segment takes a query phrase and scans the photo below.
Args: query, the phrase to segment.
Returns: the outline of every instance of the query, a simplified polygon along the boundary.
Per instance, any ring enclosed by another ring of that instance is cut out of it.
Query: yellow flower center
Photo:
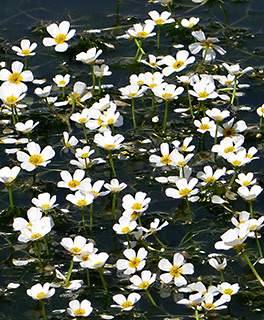
[[[31,237],[31,239],[35,240],[36,239],[40,238],[42,235],[39,233],[35,233],[37,234],[32,234]]]
[[[226,289],[223,291],[223,293],[231,296],[233,294],[233,290],[230,288]]]
[[[183,161],[178,161],[177,165],[178,164],[180,166],[185,166],[185,162]]]
[[[137,97],[138,95],[138,93],[132,93],[132,92],[128,94],[128,96],[134,98],[132,97]]]
[[[242,162],[238,160],[235,160],[231,163],[235,166],[241,166],[242,164]]]
[[[9,77],[9,82],[12,83],[16,84],[20,84],[23,79],[20,73],[16,72],[12,73]]]
[[[149,64],[154,67],[158,66],[156,65],[158,64],[154,62],[150,62]],[[264,107],[263,109],[263,114],[264,112]]]
[[[177,61],[173,64],[173,68],[176,69],[178,69],[182,67],[183,65],[184,67],[184,62],[182,61]]]
[[[235,149],[235,147],[231,146],[229,147],[228,147],[224,149],[224,153],[226,153],[233,152]]]
[[[153,83],[154,84],[150,84],[149,87],[151,89],[157,86],[157,84]]]
[[[227,80],[226,82],[225,80],[225,85],[232,85],[232,81],[231,80]]]
[[[222,131],[224,137],[229,137],[233,138],[234,137],[236,132],[234,128],[230,127],[226,127],[223,131],[223,133]]]
[[[142,282],[141,285],[140,283],[138,287],[141,289],[142,289],[146,290],[149,286],[151,284],[147,281]]]
[[[138,213],[134,212],[130,215],[131,220],[135,220],[137,216],[137,214]]]
[[[165,155],[163,156],[162,156],[160,160],[161,162],[162,163],[166,165],[170,164],[172,162],[169,155]]]
[[[12,95],[6,98],[6,103],[11,104],[16,103],[18,99],[18,98]]]
[[[140,80],[138,80],[137,83],[139,85],[143,85],[144,83],[144,81]]]
[[[205,303],[204,306],[205,309],[215,309],[216,308],[213,304],[209,303]]]
[[[116,121],[112,118],[111,118],[109,119],[108,119],[107,123],[110,125],[114,123]]]
[[[223,117],[219,115],[217,115],[213,117],[215,120],[216,121],[222,121],[223,119]]]
[[[30,55],[31,51],[27,49],[25,49],[21,51],[21,54],[27,56],[25,55]]]
[[[130,268],[132,268],[136,269],[141,261],[138,257],[133,257],[135,258],[130,259],[128,264]]]
[[[186,189],[179,190],[179,195],[183,197],[187,196],[190,192],[191,190],[188,188],[184,188]]]
[[[148,33],[144,31],[140,31],[142,32],[138,32],[137,34],[139,38],[143,38],[143,39],[147,37],[148,35]]]
[[[77,121],[80,121],[78,122],[82,124],[87,122],[87,118],[81,118]]]
[[[132,205],[132,209],[135,210],[141,210],[142,208],[142,203],[135,203]]]
[[[198,95],[199,98],[206,98],[210,95],[208,93],[204,91],[205,92],[199,92]]]
[[[261,113],[263,113],[264,115],[264,107],[260,108]]]
[[[68,142],[66,142],[65,145],[67,147],[71,147],[72,145]]]
[[[87,255],[84,255],[80,258],[82,258],[82,261],[88,261],[89,259],[89,254],[85,254]]]
[[[251,182],[249,181],[245,181],[244,180],[243,185],[246,186],[250,185]]]
[[[214,177],[207,177],[206,180],[207,183],[212,183],[216,181],[216,178]]]
[[[61,44],[65,42],[67,37],[65,34],[58,34],[54,39],[57,44]]]
[[[125,227],[120,231],[124,234],[125,234],[129,232],[130,232],[130,228],[129,227]]]
[[[247,153],[246,156],[247,158],[252,159],[254,157],[252,155]]]
[[[80,185],[80,182],[76,180],[72,180],[68,182],[68,184],[69,188],[75,188]]]
[[[105,149],[115,149],[116,147],[116,145],[114,144],[106,144],[105,147]]]
[[[189,23],[189,26],[190,28],[194,26],[196,24],[192,23]]]
[[[165,20],[159,18],[159,19],[154,20],[154,21],[156,25],[160,25],[164,24]]]
[[[121,307],[125,309],[130,307],[133,306],[132,302],[130,301],[126,301],[122,303],[121,306]]]
[[[88,158],[89,157],[89,153],[87,151],[86,153],[82,153],[81,156],[81,158]]]
[[[202,46],[206,49],[206,48],[211,49],[213,48],[213,42],[210,40],[202,40],[201,43]]]
[[[169,93],[164,93],[163,95],[162,93],[162,98],[165,100],[169,100],[173,99],[173,94]]]
[[[64,80],[60,80],[62,81],[59,81],[58,85],[63,86],[67,85],[66,84],[66,81]]]
[[[36,295],[37,299],[42,299],[46,294],[47,293],[41,292]]]
[[[78,206],[82,207],[87,205],[87,201],[83,199],[84,200],[78,200],[77,203]]]
[[[182,269],[179,267],[175,265],[176,266],[172,266],[170,269],[170,274],[172,277],[176,277],[176,278],[180,277],[182,273]]]
[[[70,247],[70,251],[75,254],[79,254],[82,250],[80,248],[76,247],[72,247],[71,249]]]
[[[29,159],[29,161],[32,165],[36,166],[36,167],[44,162],[43,157],[39,155],[31,155]]]
[[[78,316],[83,316],[85,314],[85,310],[81,308],[77,309],[74,311],[74,313],[77,317]]]
[[[47,209],[51,207],[49,204],[44,204],[40,206],[42,207],[40,208]]]
[[[207,124],[201,124],[200,127],[201,130],[209,130],[210,128],[211,127]]]

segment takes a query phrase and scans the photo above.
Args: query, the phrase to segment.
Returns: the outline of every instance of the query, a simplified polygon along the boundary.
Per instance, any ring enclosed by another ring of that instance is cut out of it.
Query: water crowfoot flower
[[[148,251],[144,248],[143,247],[139,249],[137,253],[132,249],[128,249],[124,250],[123,254],[128,259],[119,259],[116,264],[118,270],[124,270],[124,274],[127,275],[133,274],[137,271],[139,271],[143,269],[146,263],[146,258],[148,254]]]
[[[166,273],[162,273],[160,277],[163,282],[167,284],[171,282],[173,280],[175,285],[178,287],[181,287],[187,284],[187,281],[183,275],[188,274],[186,275],[193,274],[194,272],[194,266],[190,263],[185,263],[184,261],[184,257],[183,255],[179,253],[175,253],[173,257],[173,264],[167,259],[164,258],[159,261],[158,265],[159,269],[163,271],[167,271]]]
[[[93,308],[90,301],[86,299],[85,299],[80,302],[77,300],[73,300],[69,302],[69,306],[67,309],[68,314],[73,317],[88,317],[91,313],[93,310]]]
[[[140,294],[136,293],[132,292],[134,293],[130,293],[127,298],[123,295],[121,294],[117,294],[113,296],[113,300],[118,304],[111,305],[111,307],[116,308],[121,308],[122,311],[128,311],[132,310],[135,304],[136,303],[140,300],[141,296]]]
[[[76,30],[74,29],[69,30],[70,28],[70,22],[67,21],[63,21],[58,25],[54,23],[50,25],[46,28],[48,33],[52,36],[52,38],[48,37],[44,38],[43,41],[44,46],[50,47],[51,46],[55,46],[55,51],[60,52],[65,52],[68,48],[68,44],[65,42],[69,40],[75,35]]]

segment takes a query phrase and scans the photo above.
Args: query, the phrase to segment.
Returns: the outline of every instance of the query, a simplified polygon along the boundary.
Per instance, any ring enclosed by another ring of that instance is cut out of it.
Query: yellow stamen
[[[136,269],[141,261],[138,257],[133,257],[135,258],[130,259],[128,264],[130,268]]]
[[[182,272],[183,272],[181,268],[175,265],[176,266],[172,266],[170,269],[170,274],[172,277],[176,277],[177,278],[181,276]]]
[[[58,34],[54,39],[56,43],[57,44],[61,44],[65,42],[67,37],[65,34]]]
[[[16,84],[20,84],[23,79],[20,73],[16,72],[12,73],[9,77],[9,82],[12,83]]]
[[[44,162],[43,157],[39,155],[31,155],[29,159],[29,161],[32,165],[36,166],[36,167]]]
[[[178,69],[182,67],[183,65],[184,67],[184,62],[182,61],[177,61],[173,64],[173,68],[176,69]]]
[[[162,156],[160,160],[161,162],[162,163],[166,165],[170,164],[172,161],[173,160],[171,160],[169,155],[165,155],[163,156]]]
[[[80,185],[80,182],[76,180],[72,180],[68,182],[68,184],[69,188],[75,188]]]
[[[191,189],[187,188],[184,188],[186,189],[179,190],[179,195],[183,197],[184,197],[188,195],[190,193]]]

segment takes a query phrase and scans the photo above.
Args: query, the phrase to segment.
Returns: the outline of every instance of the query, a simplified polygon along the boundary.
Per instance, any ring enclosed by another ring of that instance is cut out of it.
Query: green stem
[[[158,237],[156,233],[153,233],[153,235],[158,243],[163,247],[166,247],[166,245],[162,243],[162,242]]]
[[[42,315],[44,319],[45,320],[47,320],[46,312],[45,311],[45,306],[44,301],[45,300],[41,299],[42,314]]]
[[[168,106],[169,102],[167,99],[165,102],[165,110],[164,117],[163,130],[164,134],[166,131],[167,120],[168,114]]]
[[[135,99],[132,99],[131,103],[132,111],[132,116],[134,129],[135,131],[137,127],[136,124],[135,109]]]
[[[126,233],[126,236],[128,244],[128,248],[131,249],[131,245],[129,237],[129,235],[130,234]]]
[[[233,183],[234,183],[235,179],[237,175],[237,169],[238,171],[237,167],[234,167],[234,171],[235,171],[233,176],[229,184],[230,189],[231,188]]]
[[[50,255],[48,244],[46,239],[44,236],[43,240],[45,245],[47,257],[48,256]]]
[[[115,220],[116,218],[115,212],[116,202],[116,195],[117,195],[115,191],[113,194],[112,192],[112,220]]]
[[[155,100],[155,96],[153,92],[152,93],[152,112],[154,116],[155,112],[156,106]]]
[[[87,286],[90,287],[90,273],[89,268],[86,268],[87,282]]]
[[[99,90],[99,94],[101,94],[102,88],[102,77],[99,77],[98,80]]]
[[[92,231],[93,227],[93,203],[94,205],[93,201],[90,205],[90,231]]]
[[[214,145],[218,144],[217,143],[217,137],[219,126],[219,121],[216,121],[216,128],[214,140]]]
[[[255,232],[255,237],[258,249],[260,257],[261,258],[263,258],[263,255],[259,240],[257,234],[256,230]]]
[[[249,205],[250,211],[251,219],[254,219],[253,205],[251,200],[250,202],[249,200]]]
[[[61,87],[62,95],[63,100],[65,97],[65,87]]]
[[[189,197],[184,198],[186,199],[187,209],[188,207],[189,218],[192,223],[193,220],[193,216],[190,205],[188,198]]]
[[[194,118],[194,113],[192,104],[191,95],[189,93],[189,85],[187,85],[187,88],[188,100],[190,108],[190,110],[192,118]]]
[[[251,270],[262,286],[264,287],[264,282],[262,278],[261,278],[253,265],[249,259],[245,251],[242,251],[241,253],[245,259],[249,266]]]
[[[94,63],[95,62],[91,63],[92,78],[93,88],[94,91],[96,84],[96,79],[94,71]]]
[[[222,270],[219,270],[221,277],[222,281],[225,282],[225,280],[224,275]]]
[[[101,280],[104,287],[106,293],[108,294],[109,292],[106,281],[105,280],[103,273],[103,269],[101,268],[99,268],[98,271],[100,275]]]
[[[160,32],[161,28],[158,24],[157,28],[158,26],[157,33],[157,52],[159,56],[160,53]]]
[[[40,267],[43,268],[43,265],[40,252],[39,242],[37,239],[36,243],[36,247],[38,259],[39,259]]]
[[[66,280],[65,281],[65,285],[66,287],[69,283],[70,279],[74,264],[74,262],[73,257],[72,259],[69,270],[67,276]]]
[[[9,200],[12,213],[13,212],[14,214],[14,205],[13,198],[12,189],[10,185],[8,185],[9,196]]]
[[[85,124],[81,124],[83,125],[83,130],[86,142],[88,145],[88,138],[86,129]]]
[[[259,126],[259,130],[263,129],[262,128],[263,116],[260,117]]]
[[[113,176],[116,177],[117,177],[116,170],[115,172],[113,157],[112,152],[113,151],[109,150],[109,163],[112,170]]]
[[[153,306],[157,307],[157,305],[153,298],[148,290],[149,289],[145,289],[146,293],[147,293],[148,297],[153,305]]]
[[[199,313],[197,307],[195,310],[195,319],[198,320],[199,320]]]
[[[237,75],[235,78],[235,83],[234,84],[232,96],[230,104],[233,105],[234,101],[237,88]]]
[[[28,58],[29,57],[25,56],[24,69],[25,70],[27,70],[28,64]]]
[[[74,113],[76,104],[76,101],[74,97],[73,96],[71,102],[72,106],[69,116],[69,117]]]
[[[81,207],[82,213],[82,221],[84,230],[86,231],[86,226],[85,217],[84,206]]]

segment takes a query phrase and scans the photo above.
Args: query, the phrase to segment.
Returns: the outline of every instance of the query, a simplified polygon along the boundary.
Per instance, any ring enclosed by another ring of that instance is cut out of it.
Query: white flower
[[[69,148],[77,145],[79,141],[75,136],[70,136],[68,132],[64,131],[63,134],[63,141],[66,148]]]
[[[76,169],[73,175],[73,176],[67,171],[61,171],[60,174],[62,181],[59,181],[56,185],[60,188],[68,188],[72,191],[76,191],[79,187],[81,182],[85,176],[85,171],[80,169]]]
[[[162,143],[160,146],[160,151],[162,156],[152,155],[149,157],[149,161],[154,164],[158,167],[167,166],[176,166],[176,162],[174,161],[173,160],[171,156],[172,153],[169,152],[169,144],[167,143]]]
[[[199,80],[192,84],[193,88],[193,90],[188,90],[188,93],[196,97],[197,97],[198,100],[202,101],[208,99],[213,99],[217,97],[219,95],[218,94],[215,90],[215,86],[213,78],[207,77],[202,77]]]
[[[208,260],[208,261],[211,266],[218,271],[224,270],[226,268],[227,264],[227,259],[225,258],[221,259],[223,260],[219,262],[220,258],[218,257],[221,256],[217,254],[215,255],[208,255],[212,257]]]
[[[25,123],[19,122],[18,121],[15,125],[16,130],[21,132],[25,134],[30,133],[31,133],[34,128],[40,123],[38,122],[34,123],[33,120],[29,119],[31,120],[27,120]]]
[[[156,281],[157,274],[153,273],[153,275],[150,270],[145,270],[141,272],[141,277],[137,275],[134,275],[128,279],[132,282],[131,289],[140,290],[144,290],[148,289],[149,286]]]
[[[88,52],[82,52],[76,55],[76,60],[79,61],[80,61],[86,64],[93,64],[98,57],[102,52],[102,50],[101,49],[97,51],[97,47],[96,49],[95,47],[88,50],[86,51]]]
[[[184,257],[183,255],[179,253],[175,253],[173,257],[173,264],[167,259],[164,258],[159,261],[158,265],[159,269],[163,271],[167,271],[167,272],[160,275],[161,280],[166,284],[170,283],[173,279],[175,286],[179,287],[183,286],[187,284],[187,280],[185,279],[183,275],[188,274],[193,274],[194,272],[194,266],[190,263],[184,263]]]
[[[123,312],[124,311],[131,311],[135,304],[136,303],[140,300],[141,296],[140,294],[136,293],[130,293],[127,298],[123,295],[121,294],[117,294],[113,296],[113,300],[118,304],[112,305],[110,306],[116,308],[121,308]]]
[[[205,181],[201,183],[201,185],[205,185],[209,183],[213,183],[214,182],[224,175],[225,175],[226,171],[226,169],[225,168],[221,169],[217,169],[214,173],[211,166],[206,166],[202,169],[205,171],[199,171],[197,174],[197,178],[202,180]]]
[[[33,142],[29,142],[26,147],[29,154],[26,153],[22,151],[18,151],[17,153],[17,157],[18,161],[22,162],[21,167],[27,171],[32,171],[38,167],[39,166],[47,167],[46,166],[52,161],[49,160],[55,156],[55,152],[51,146],[47,146],[41,151],[40,147],[37,143]]]
[[[118,221],[118,223],[114,224],[113,229],[117,234],[127,234],[134,230],[137,226],[137,222],[135,220],[131,220],[131,219],[125,216],[121,216]]]
[[[148,254],[147,250],[143,247],[139,249],[137,253],[132,249],[128,249],[124,250],[123,254],[128,259],[118,259],[116,265],[118,270],[124,270],[124,274],[127,275],[133,274],[137,271],[139,271],[143,269],[146,263],[146,258]]]
[[[20,167],[16,166],[12,167],[14,168],[10,168],[6,166],[0,169],[0,182],[4,183],[5,185],[9,185],[15,180],[19,173],[21,169]]]
[[[103,268],[106,262],[109,257],[109,255],[105,252],[101,252],[98,254],[94,253],[89,255],[89,259],[86,261],[82,261],[80,264],[82,268],[86,268],[98,270],[97,269]]]
[[[242,247],[243,249],[243,242],[247,239],[249,231],[247,227],[248,226],[246,226],[239,229],[236,228],[227,230],[222,236],[221,234],[221,240],[223,241],[219,241],[215,243],[215,248],[218,250],[228,250],[232,248],[237,250],[241,250]]]
[[[161,85],[153,87],[152,90],[155,95],[156,96],[166,101],[174,100],[178,99],[178,96],[183,93],[184,89],[183,87],[176,87],[176,85],[172,84],[168,84],[165,86],[161,86]]]
[[[44,236],[50,232],[54,224],[54,223],[51,217],[45,217],[43,218],[35,221],[33,225],[29,228],[24,228],[20,230],[20,234],[18,238],[18,241],[25,243],[29,242],[30,241],[36,241],[43,238]]]
[[[59,74],[57,75],[53,78],[53,80],[57,86],[62,88],[66,86],[70,81],[70,76],[71,75],[67,74],[64,76]]]
[[[38,195],[38,198],[33,198],[31,201],[34,205],[42,211],[46,211],[54,209],[59,204],[55,204],[56,200],[56,195],[52,196],[47,192],[46,192]]]
[[[25,91],[28,89],[21,86],[14,85],[10,84],[6,85],[2,84],[0,88],[0,98],[4,104],[8,105],[12,105],[15,104],[24,98],[26,94]]]
[[[167,11],[163,11],[161,14],[155,10],[149,12],[148,13],[152,20],[148,19],[149,20],[145,20],[145,23],[148,23],[159,26],[166,24],[172,23],[176,21],[172,18],[170,18],[171,14],[171,13]]]
[[[106,131],[102,134],[99,133],[94,136],[94,143],[98,145],[99,147],[103,148],[108,151],[113,150],[117,150],[121,148],[122,146],[122,141],[124,140],[124,136],[120,135],[122,134],[117,134],[113,136],[112,135],[111,131]]]
[[[113,73],[109,70],[109,66],[105,64],[100,65],[102,66],[95,65],[94,68],[94,73],[97,78],[101,78],[105,76],[109,76]]]
[[[217,286],[219,291],[224,295],[226,296],[228,302],[228,298],[230,302],[231,299],[231,296],[235,294],[239,291],[240,288],[238,283],[232,284],[231,284],[227,282],[223,282]]]
[[[188,19],[185,18],[181,20],[181,25],[186,28],[191,28],[197,24],[200,20],[201,19],[194,17],[192,17]]]
[[[73,196],[73,194],[69,194],[66,196],[66,200],[70,201],[73,204],[77,206],[82,208],[83,207],[90,205],[94,200],[94,196],[88,193],[84,193],[79,190],[77,190]]]
[[[237,193],[246,201],[252,201],[256,200],[257,196],[261,193],[263,189],[259,186],[258,185],[254,185],[249,189],[247,186],[243,185],[238,188]]]
[[[125,195],[122,199],[122,206],[125,210],[126,211],[133,212],[137,212],[138,213],[146,211],[151,200],[151,198],[146,196],[148,195],[147,194],[139,191],[140,192],[136,192],[135,197],[129,194]]]
[[[65,52],[68,48],[68,44],[65,42],[72,38],[75,34],[76,30],[74,29],[69,30],[70,28],[70,23],[67,21],[63,21],[58,25],[54,23],[50,25],[46,28],[47,32],[52,36],[52,38],[48,37],[44,38],[43,41],[44,46],[55,46],[55,51],[60,52]]]
[[[20,43],[21,48],[17,46],[12,46],[12,50],[14,50],[18,56],[32,56],[36,54],[37,53],[33,52],[36,48],[37,47],[37,43],[30,43],[30,40],[26,39],[22,39]]]
[[[137,98],[142,97],[144,93],[148,88],[145,86],[140,87],[138,84],[130,84],[125,87],[119,88],[119,90],[122,94],[121,98],[124,99],[133,99]]]
[[[22,62],[18,61],[14,61],[11,66],[11,68],[12,72],[6,69],[1,69],[0,72],[0,80],[2,81],[6,81],[3,83],[7,84],[10,83],[22,87],[23,91],[27,91],[27,86],[22,82],[32,82],[34,78],[32,72],[28,70],[23,71],[24,65]]]
[[[214,296],[213,294],[209,294],[204,297],[204,301],[202,303],[202,307],[206,310],[208,311],[213,310],[213,311],[218,310],[226,309],[227,307],[227,306],[223,304],[230,301],[230,299],[226,295],[222,295],[221,298],[215,301],[214,300]]]
[[[230,116],[230,112],[227,110],[225,110],[221,111],[221,110],[217,108],[214,108],[210,110],[206,110],[206,115],[207,115],[211,118],[216,121],[220,121],[219,122]]]
[[[88,317],[91,313],[93,310],[93,308],[90,301],[86,299],[85,299],[80,302],[77,300],[73,300],[69,302],[69,306],[67,309],[68,314],[73,317]]]
[[[182,51],[178,51],[176,55],[176,60],[173,56],[169,55],[165,56],[163,59],[158,62],[158,65],[168,65],[162,71],[162,72],[165,76],[169,76],[170,75],[174,72],[179,72],[186,68],[187,65],[192,63],[195,61],[195,57],[193,56],[189,57],[189,52],[186,50],[180,50]]]
[[[194,178],[193,178],[188,182],[186,178],[182,178],[180,179],[179,179],[175,182],[176,186],[179,189],[171,188],[167,188],[165,191],[166,196],[171,197],[177,199],[185,197],[187,197],[189,201],[193,202],[198,200],[199,198],[198,196],[194,196],[199,192],[199,189],[197,188],[193,189],[198,182],[198,179]]]
[[[251,67],[246,67],[245,69],[241,69],[239,64],[229,65],[226,63],[221,64],[223,65],[226,70],[227,70],[229,74],[234,75],[238,77],[239,77],[248,72],[250,72],[254,69]]]
[[[208,37],[207,40],[203,31],[193,31],[192,34],[199,42],[194,43],[190,45],[189,44],[189,49],[193,55],[203,50],[202,55],[206,62],[209,62],[215,59],[216,55],[215,50],[223,56],[226,52],[223,48],[217,45],[214,44],[220,41],[216,38]]]
[[[150,24],[148,23],[143,25],[140,23],[136,23],[138,24],[134,24],[131,28],[127,30],[127,34],[131,37],[136,38],[143,39],[154,36],[157,33],[152,32],[155,26],[154,24]]]
[[[83,250],[86,248],[87,239],[82,236],[77,236],[73,239],[72,239],[68,237],[62,238],[61,242],[60,243],[67,251],[73,255],[81,255]]]
[[[34,90],[34,93],[40,97],[43,98],[48,97],[50,95],[52,87],[50,84],[49,86],[47,86],[43,88],[39,88],[39,87]]]
[[[119,182],[118,180],[114,178],[114,179],[111,180],[110,183],[105,183],[104,186],[106,189],[113,193],[118,193],[125,189],[127,186],[127,184],[123,183],[124,182],[120,183]]]
[[[197,131],[203,134],[208,131],[215,131],[215,128],[216,126],[214,121],[209,119],[208,117],[204,117],[200,120],[194,120],[194,124],[197,128]]]
[[[50,289],[50,285],[47,281],[43,286],[39,283],[32,286],[31,288],[27,290],[27,294],[35,300],[40,300],[48,298],[54,295],[55,293],[55,289],[53,288]]]
[[[195,148],[195,146],[194,145],[190,145],[189,147],[189,145],[193,139],[193,137],[187,137],[183,140],[182,144],[179,140],[176,140],[172,141],[172,143],[175,149],[176,149],[180,152],[192,152]]]

